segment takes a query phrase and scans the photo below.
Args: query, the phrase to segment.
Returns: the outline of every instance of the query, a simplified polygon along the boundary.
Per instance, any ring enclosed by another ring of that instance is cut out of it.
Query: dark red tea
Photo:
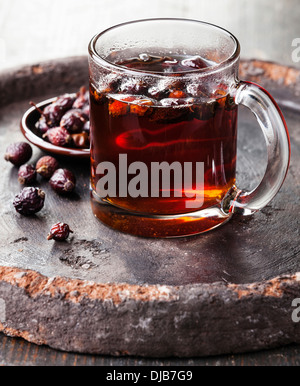
[[[104,162],[111,162],[116,168],[115,195],[103,198],[107,202],[131,212],[158,215],[167,215],[182,214],[205,209],[220,203],[226,193],[235,184],[237,124],[237,108],[225,84],[213,86],[207,81],[203,83],[195,77],[185,75],[212,66],[212,62],[207,61],[198,56],[194,57],[170,55],[161,56],[144,53],[127,59],[115,60],[116,65],[135,70],[125,76],[114,73],[105,73],[97,85],[92,85],[90,89],[91,115],[91,158],[92,171],[91,182],[94,199],[97,199],[97,184],[105,174],[104,170],[99,174],[98,165]],[[165,175],[161,172],[159,194],[151,196],[151,165],[164,162],[170,165],[182,165],[180,180],[184,181],[184,163],[203,164],[204,183],[199,190],[193,169],[193,178],[179,191],[175,181],[181,169],[171,168],[170,179],[165,186],[169,187],[169,193],[163,189]],[[143,187],[137,185],[143,194],[131,196],[126,188],[137,175],[128,173],[125,177],[126,167],[137,162],[145,164],[149,172]],[[158,75],[155,83],[152,77],[147,78],[147,71]],[[199,205],[193,205],[199,196]]]

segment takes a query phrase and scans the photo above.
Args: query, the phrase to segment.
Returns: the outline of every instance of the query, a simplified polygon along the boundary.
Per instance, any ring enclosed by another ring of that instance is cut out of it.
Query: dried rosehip
[[[42,190],[34,187],[26,187],[14,198],[13,204],[17,212],[21,214],[26,216],[28,215],[32,215],[40,211],[44,207],[45,194]]]
[[[170,89],[168,86],[169,85],[161,84],[163,85],[158,84],[149,88],[147,92],[150,97],[159,100],[165,98],[167,98],[169,95],[171,90]]]
[[[143,80],[131,79],[129,80],[125,80],[120,86],[120,92],[126,94],[137,95],[141,95],[146,93],[147,88],[147,84]]]
[[[53,190],[60,194],[66,194],[70,193],[75,189],[76,179],[72,172],[67,169],[64,169],[60,168],[55,171],[50,180],[50,186],[51,186]]]
[[[103,92],[98,92],[91,87],[91,93],[94,103],[101,105],[102,104],[106,101],[106,94]]]
[[[54,157],[50,156],[42,156],[38,161],[36,165],[36,172],[42,176],[43,178],[47,179],[51,178],[51,177],[55,171],[59,168],[59,164],[58,162]]]
[[[187,91],[190,96],[195,97],[206,99],[209,98],[210,93],[208,91],[201,83],[197,84],[198,83],[189,83],[191,84],[187,85]]]
[[[9,161],[16,166],[19,166],[24,164],[31,158],[32,154],[32,149],[30,145],[28,143],[24,142],[17,142],[19,143],[14,143],[8,146],[6,150],[6,152],[4,158],[7,161]]]
[[[128,111],[130,107],[129,106],[127,102],[126,104],[126,101],[113,100],[115,101],[110,101],[109,106],[109,114],[115,117],[123,115],[125,115]]]
[[[73,104],[72,108],[75,109],[82,109],[85,105],[89,103],[89,93],[84,86],[82,88],[81,86],[79,93],[78,93],[75,101]]]
[[[56,127],[48,130],[43,136],[43,138],[47,138],[51,143],[57,146],[64,146],[69,145],[72,141],[72,139],[70,135],[67,130],[61,127]]]
[[[45,107],[42,113],[46,120],[46,122],[49,127],[53,127],[58,126],[62,117],[65,113],[67,111],[72,108],[72,106],[75,100],[75,95],[69,94],[65,94],[60,96],[57,99],[49,105]]]
[[[174,63],[174,59],[170,57],[164,56],[165,57],[160,56],[148,55],[147,53],[143,53],[136,57],[131,58],[121,61],[115,63],[122,66],[126,66],[128,68],[132,68],[147,69],[150,64],[154,68],[155,68],[155,64],[159,64],[164,63],[171,61]],[[177,64],[177,59],[176,62]]]
[[[187,94],[180,90],[176,90],[172,91],[169,95],[169,98],[186,98]]]
[[[199,56],[193,56],[195,57],[190,57],[181,61],[181,66],[183,67],[187,67],[193,69],[200,69],[205,68],[208,66],[203,59]]]
[[[225,107],[227,110],[231,110],[236,108],[237,105],[236,105],[234,97],[229,94],[228,94],[226,99],[226,103]]]
[[[60,122],[60,127],[65,128],[68,132],[72,133],[76,133],[81,131],[85,123],[88,119],[88,118],[81,110],[77,109],[72,109],[65,113]]]
[[[84,124],[83,128],[83,132],[85,132],[89,134],[90,134],[90,121],[88,121]]]
[[[82,107],[82,111],[84,115],[89,118],[90,116],[90,106],[91,105],[87,104],[86,105]]]
[[[149,109],[150,121],[161,123],[174,123],[178,121],[183,119],[189,115],[190,111],[190,103],[185,99],[166,98],[160,101],[161,107],[157,108],[158,107],[151,108],[150,106]]]
[[[76,98],[76,94],[72,94],[66,93],[67,94],[60,95],[54,102],[55,104],[61,108],[61,110],[66,111],[72,108],[72,104],[73,105]]]
[[[216,101],[212,101],[209,103],[204,103],[194,104],[191,109],[194,113],[195,118],[199,120],[208,120],[214,117],[216,113],[216,111],[218,104]]]
[[[52,239],[56,241],[62,241],[66,240],[69,236],[70,233],[74,233],[73,232],[69,227],[69,225],[61,222],[56,224],[55,224],[51,227],[50,232],[47,237],[47,240],[51,240]]]
[[[165,98],[160,101],[160,104],[165,107],[175,106],[179,106],[187,104],[186,103],[185,99],[175,98]]]
[[[147,98],[140,99],[136,98],[130,106],[130,112],[139,116],[141,116],[145,115],[148,111],[148,107],[154,105],[154,102],[151,100]]]
[[[80,132],[82,133],[72,134],[71,134],[75,147],[80,148],[88,148],[89,146],[89,134],[85,132]]]
[[[44,110],[43,111],[43,116],[45,117],[46,123],[50,128],[57,126],[58,126],[61,119],[65,112],[65,111],[61,109],[61,107],[54,102],[47,106],[46,106]]]
[[[20,184],[27,184],[35,181],[36,179],[36,171],[34,165],[25,164],[21,166],[20,167],[18,173],[18,180]]]

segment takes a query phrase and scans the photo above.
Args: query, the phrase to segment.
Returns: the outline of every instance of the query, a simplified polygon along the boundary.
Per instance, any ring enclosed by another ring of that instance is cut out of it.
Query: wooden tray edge
[[[222,282],[183,286],[110,284],[98,284],[93,282],[74,279],[70,280],[60,277],[48,278],[34,271],[1,266],[0,271],[0,307],[2,304],[2,320],[0,315],[0,331],[10,336],[19,337],[36,344],[43,344],[63,351],[111,355],[128,355],[154,357],[188,357],[243,352],[269,348],[292,343],[300,343],[300,324],[291,318],[298,311],[291,305],[300,293],[300,273],[278,277],[268,281],[246,285],[227,284]],[[137,329],[143,330],[143,339],[134,339]],[[163,334],[167,327],[169,334]],[[32,315],[28,322],[28,313]]]

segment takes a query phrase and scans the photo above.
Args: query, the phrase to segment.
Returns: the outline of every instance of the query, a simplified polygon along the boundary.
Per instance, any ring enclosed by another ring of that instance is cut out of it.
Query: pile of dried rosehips
[[[37,181],[38,174],[43,178],[49,181],[51,188],[59,194],[66,195],[74,191],[76,183],[76,179],[73,173],[67,169],[61,168],[57,160],[51,156],[43,156],[37,161],[36,165],[27,163],[30,159],[32,155],[32,148],[27,142],[19,142],[11,144],[7,147],[4,159],[19,167],[18,174],[18,180],[21,185],[31,184]],[[15,196],[13,204],[17,212],[25,216],[29,216],[38,212],[44,207],[45,193],[42,189],[35,187],[29,186],[23,188],[21,192]],[[53,239],[59,241],[65,240],[72,232],[67,224],[61,223],[53,225],[48,236],[48,240]]]
[[[79,148],[89,148],[90,138],[90,122],[89,117],[90,113],[89,94],[85,87],[81,87],[77,94],[65,94],[58,97],[50,104],[46,106],[43,111],[32,102],[31,103],[40,112],[41,116],[36,125],[37,134],[54,145],[59,146],[65,146]]]

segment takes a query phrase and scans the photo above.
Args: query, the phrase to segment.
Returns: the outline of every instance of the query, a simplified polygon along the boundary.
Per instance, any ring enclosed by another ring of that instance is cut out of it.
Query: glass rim
[[[206,75],[221,71],[231,66],[239,59],[240,53],[240,44],[237,38],[232,33],[220,26],[210,23],[194,19],[178,18],[148,18],[146,19],[141,19],[129,21],[112,26],[95,35],[91,40],[88,47],[89,56],[97,63],[102,66],[114,69],[123,72],[135,74],[143,74],[163,77],[177,75],[184,76],[190,74],[202,74]],[[111,31],[127,25],[149,22],[150,21],[165,21],[192,22],[216,29],[228,35],[235,44],[235,47],[232,54],[226,59],[214,66],[210,66],[202,69],[193,69],[186,71],[167,73],[127,68],[111,62],[99,54],[96,49],[96,44],[100,37]]]

